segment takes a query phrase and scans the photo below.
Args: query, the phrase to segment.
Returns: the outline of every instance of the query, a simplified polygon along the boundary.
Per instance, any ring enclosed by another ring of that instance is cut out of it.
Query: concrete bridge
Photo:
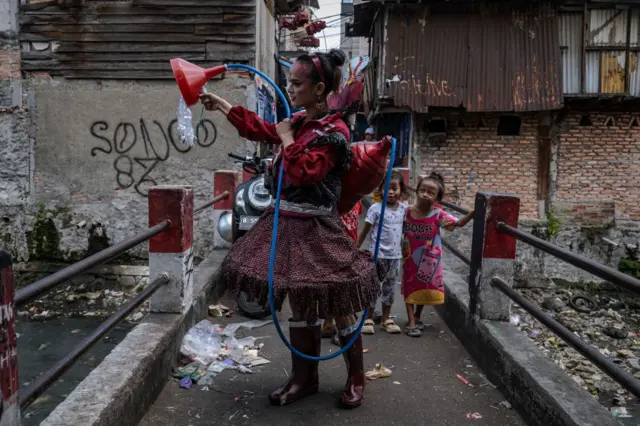
[[[41,424],[48,426],[139,425],[284,424],[349,424],[458,425],[462,424],[509,425],[613,425],[621,423],[541,352],[522,332],[508,322],[512,299],[636,396],[640,395],[639,382],[596,351],[522,299],[510,286],[517,239],[633,291],[640,291],[639,281],[555,247],[517,229],[519,201],[515,196],[481,193],[477,197],[470,256],[451,246],[444,263],[449,266],[457,255],[469,268],[469,274],[457,274],[445,268],[446,304],[436,309],[426,309],[423,318],[428,327],[420,339],[380,332],[364,338],[366,370],[379,363],[391,369],[391,376],[368,382],[363,407],[350,411],[340,410],[336,403],[347,375],[341,358],[320,363],[320,393],[286,407],[271,407],[265,396],[287,378],[290,354],[270,324],[247,332],[265,344],[259,354],[271,362],[252,368],[252,374],[223,370],[206,385],[195,385],[190,389],[181,388],[171,372],[179,365],[179,350],[185,334],[198,322],[208,317],[208,307],[214,303],[233,304],[225,298],[225,284],[218,271],[226,250],[216,250],[195,268],[192,263],[193,195],[189,187],[154,187],[149,192],[149,229],[74,265],[13,294],[10,256],[4,251],[0,257],[2,321],[0,378],[3,399],[0,426],[20,425],[20,411],[52,384],[83,352],[148,297],[151,301],[151,312],[124,339]],[[65,281],[69,274],[94,266],[145,240],[149,240],[150,284],[66,357],[25,389],[19,389],[15,331],[13,327],[14,307],[26,303]],[[221,201],[229,195],[217,190],[214,216],[229,205]],[[400,301],[392,308],[402,326],[407,317]],[[244,321],[238,317],[210,319],[221,326]],[[326,340],[323,346],[323,354],[337,349]],[[289,314],[285,309],[278,317],[284,322]],[[195,209],[198,214],[209,206]]]

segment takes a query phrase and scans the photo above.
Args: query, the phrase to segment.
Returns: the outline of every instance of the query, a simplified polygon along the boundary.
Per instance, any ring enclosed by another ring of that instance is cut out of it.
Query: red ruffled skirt
[[[336,214],[328,216],[301,217],[280,215],[279,219],[274,276],[274,288],[277,306],[280,307],[287,296],[293,297],[297,309],[305,313],[308,321],[324,318],[329,314],[335,317],[354,314],[374,306],[380,292],[380,282],[385,273],[380,262],[376,267],[370,253],[359,251]],[[265,213],[249,232],[234,244],[222,264],[222,276],[232,293],[245,292],[249,299],[263,303],[268,300],[268,269],[274,214],[272,210]]]

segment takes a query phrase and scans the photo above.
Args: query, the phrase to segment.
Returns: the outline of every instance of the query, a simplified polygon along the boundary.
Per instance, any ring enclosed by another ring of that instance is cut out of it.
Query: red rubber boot
[[[284,405],[292,403],[300,399],[318,392],[319,385],[318,368],[318,362],[305,360],[291,353],[292,363],[291,375],[287,382],[269,395],[269,400],[272,405]],[[310,327],[305,324],[301,326],[297,326],[290,322],[290,339],[292,346],[302,353],[316,357],[320,355],[321,343],[321,326],[314,326]]]
[[[345,389],[341,396],[341,405],[345,408],[355,408],[361,405],[364,398],[365,378],[363,354],[363,347],[361,334],[358,333],[358,336],[354,343],[343,355],[346,362],[348,373],[348,377]],[[353,336],[353,333],[346,336],[339,336],[342,348],[347,345]]]

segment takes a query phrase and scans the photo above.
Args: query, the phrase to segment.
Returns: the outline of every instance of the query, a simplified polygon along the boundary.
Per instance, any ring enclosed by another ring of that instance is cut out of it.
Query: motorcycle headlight
[[[268,208],[271,204],[272,198],[269,192],[265,187],[264,182],[265,184],[264,177],[260,177],[251,183],[248,189],[248,195],[249,203],[256,209],[260,210],[264,210]]]
[[[244,194],[244,189],[245,188],[241,189],[237,192],[235,200],[235,204],[241,209],[243,210],[245,209]]]
[[[225,211],[220,216],[217,225],[217,230],[219,234],[224,240],[228,242],[232,242],[233,237],[232,236],[232,216],[231,212]]]

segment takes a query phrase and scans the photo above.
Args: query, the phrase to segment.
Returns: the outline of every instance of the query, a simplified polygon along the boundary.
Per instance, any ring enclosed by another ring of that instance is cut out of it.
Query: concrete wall
[[[213,170],[233,168],[227,152],[245,154],[245,145],[235,129],[218,113],[205,113],[205,120],[199,128],[199,139],[194,147],[181,145],[175,120],[179,94],[174,82],[91,81],[32,78],[25,89],[28,94],[28,108],[0,115],[0,174],[2,185],[8,188],[0,200],[1,240],[22,260],[69,261],[129,237],[147,226],[147,188],[156,184],[188,184],[193,186],[197,205],[211,199]],[[236,104],[253,106],[256,91],[248,76],[229,75],[226,79],[209,83],[208,88]],[[211,211],[204,211],[194,223],[196,256],[204,257],[212,244],[213,227]],[[146,258],[146,246],[142,245],[129,254]],[[200,107],[193,107],[194,122],[200,118]],[[123,258],[121,263],[134,263],[134,259]]]

